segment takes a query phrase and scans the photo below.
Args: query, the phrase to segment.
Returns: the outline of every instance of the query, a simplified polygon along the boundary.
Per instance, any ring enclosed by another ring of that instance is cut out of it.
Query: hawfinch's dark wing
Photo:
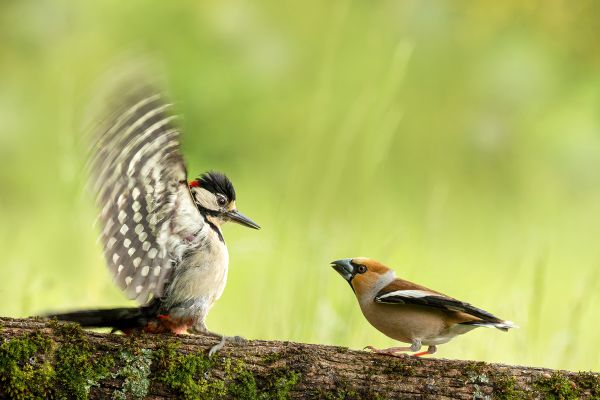
[[[96,129],[89,166],[91,174],[90,188],[94,192],[100,212],[98,220],[102,230],[100,238],[108,266],[116,283],[130,299],[135,299],[142,303],[146,302],[150,296],[161,297],[164,286],[178,264],[178,251],[187,237],[200,229],[204,222],[195,205],[188,188],[186,170],[180,149],[179,132],[173,121],[174,117],[169,110],[170,105],[151,88],[144,88],[126,93],[116,93],[117,104],[109,108],[109,114]]]
[[[397,279],[379,291],[375,298],[375,302],[386,304],[409,304],[425,306],[455,312],[462,312],[488,322],[499,323],[503,321],[486,311],[473,306],[469,304],[452,298],[419,285],[400,279]]]

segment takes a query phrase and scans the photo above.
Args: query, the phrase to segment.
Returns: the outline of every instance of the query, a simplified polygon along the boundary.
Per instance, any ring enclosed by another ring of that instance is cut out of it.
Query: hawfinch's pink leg
[[[371,346],[367,346],[363,349],[368,350],[369,350],[375,353],[382,354],[387,354],[394,355],[395,353],[411,351],[411,347],[395,347],[384,349],[378,349]]]
[[[394,347],[386,349],[377,349],[371,346],[364,347],[367,349],[375,353],[396,356],[400,356],[404,354],[397,354],[403,352],[407,352],[411,351],[414,352],[418,351],[421,347],[421,342],[416,340],[410,346],[402,347]]]

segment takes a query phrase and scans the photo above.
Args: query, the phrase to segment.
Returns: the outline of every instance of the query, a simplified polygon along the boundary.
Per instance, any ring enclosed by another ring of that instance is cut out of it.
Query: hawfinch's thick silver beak
[[[247,227],[255,229],[260,229],[260,226],[253,221],[236,210],[232,210],[232,211],[227,212],[227,217],[232,221]]]
[[[331,262],[332,266],[343,278],[349,282],[352,280],[355,274],[354,271],[354,266],[352,263],[352,259],[342,259]]]

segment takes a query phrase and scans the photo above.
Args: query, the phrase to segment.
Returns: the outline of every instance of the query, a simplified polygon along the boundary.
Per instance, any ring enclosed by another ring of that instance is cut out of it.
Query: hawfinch
[[[505,331],[516,326],[511,322],[500,319],[483,310],[427,288],[396,277],[394,271],[374,260],[365,258],[335,260],[331,266],[349,283],[357,298],[364,316],[377,329],[391,338],[412,345],[405,347],[395,347],[381,350],[368,346],[374,352],[393,355],[405,351],[418,352],[423,344],[429,347],[427,351],[416,353],[415,357],[435,353],[437,345],[446,343],[458,335],[463,334],[477,327],[492,327]]]

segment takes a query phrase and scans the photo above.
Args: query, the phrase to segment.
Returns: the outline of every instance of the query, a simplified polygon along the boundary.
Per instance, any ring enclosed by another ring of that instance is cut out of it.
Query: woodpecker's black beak
[[[226,214],[228,218],[232,221],[240,224],[247,227],[255,229],[260,229],[260,226],[253,221],[236,210],[231,210],[233,211],[228,211]]]
[[[350,283],[356,274],[355,270],[355,266],[352,262],[352,259],[340,259],[342,260],[333,261],[331,266],[346,280]]]

